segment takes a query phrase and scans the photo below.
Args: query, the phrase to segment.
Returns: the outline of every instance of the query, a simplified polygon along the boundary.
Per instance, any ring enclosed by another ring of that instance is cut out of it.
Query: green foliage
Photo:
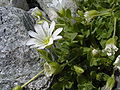
[[[44,59],[48,62],[51,62],[52,58],[49,52],[45,50],[38,50],[38,52],[39,52],[41,56],[40,57]]]
[[[119,49],[120,47],[120,43],[119,45],[120,39],[120,30],[119,32],[120,25],[119,20],[120,22],[120,1],[118,0],[75,0],[78,6],[78,10],[76,11],[76,15],[73,16],[73,15],[70,10],[71,9],[64,9],[64,8],[56,13],[60,16],[58,16],[57,21],[58,26],[61,27],[58,25],[63,25],[62,27],[64,28],[63,32],[60,34],[64,37],[62,39],[54,43],[54,48],[52,48],[53,54],[58,56],[57,57],[54,61],[64,66],[63,70],[59,73],[53,81],[52,85],[51,86],[52,90],[68,90],[66,89],[73,90],[100,90],[106,83],[106,87],[110,87],[110,90],[112,90],[113,87],[115,82],[113,77],[109,77],[114,73],[113,70],[113,63],[116,57],[116,56],[120,54],[120,52],[118,52],[111,56],[108,56],[106,52],[104,50],[106,46],[106,43],[108,43],[108,40],[110,45],[112,42],[116,42],[114,43]],[[51,56],[52,54],[42,50],[40,52],[43,58],[47,61],[53,61],[53,57]],[[93,55],[91,51],[95,49],[99,51],[97,55]],[[85,15],[87,11],[89,13],[87,17],[87,19]]]
[[[105,90],[112,90],[113,86],[114,88],[115,80],[114,75],[110,76],[112,77],[109,77],[106,83]]]
[[[84,71],[81,67],[75,66],[74,65],[74,69],[77,74],[77,75],[81,75]]]

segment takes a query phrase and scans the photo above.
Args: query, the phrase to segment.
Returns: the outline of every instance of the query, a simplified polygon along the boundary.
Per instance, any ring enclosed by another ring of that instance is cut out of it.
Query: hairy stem
[[[44,70],[41,71],[36,75],[23,85],[21,87],[23,88],[24,87],[34,80],[42,73],[43,73]]]

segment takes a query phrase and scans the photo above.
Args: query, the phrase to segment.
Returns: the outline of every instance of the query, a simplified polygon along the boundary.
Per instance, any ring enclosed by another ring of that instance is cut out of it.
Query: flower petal
[[[39,46],[38,49],[43,49],[47,46],[45,45],[41,45],[43,46]]]
[[[113,64],[114,65],[120,65],[120,55],[118,55],[118,56]]]
[[[48,33],[49,26],[48,22],[45,21],[43,24],[43,28],[45,32],[46,30]]]
[[[116,51],[118,51],[118,48],[114,45],[111,47]]]
[[[62,38],[62,36],[57,36],[53,38],[53,40],[57,40]]]
[[[46,45],[48,46],[52,44],[53,44],[53,38],[50,38],[49,43]]]
[[[36,44],[36,39],[32,38],[26,42],[26,45],[31,45]]]
[[[55,22],[53,20],[50,26],[49,33],[49,35],[51,35],[55,27]]]
[[[119,70],[120,70],[120,66],[116,66]]]
[[[52,37],[55,38],[63,29],[64,28],[59,28],[53,33]]]
[[[26,42],[26,45],[30,45],[30,48],[36,48],[45,46],[44,43],[41,43],[43,42],[36,39],[32,38]]]
[[[36,32],[42,37],[46,36],[45,35],[45,34],[41,25],[37,24],[34,26]]]
[[[37,38],[35,39],[39,39],[39,36],[36,32],[30,31],[27,33],[32,37]]]
[[[108,56],[112,56],[112,52],[108,52],[107,54]]]

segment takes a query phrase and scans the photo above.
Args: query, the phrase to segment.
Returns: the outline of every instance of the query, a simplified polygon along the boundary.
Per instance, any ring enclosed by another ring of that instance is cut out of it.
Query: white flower
[[[120,70],[120,55],[118,55],[118,56],[113,64],[114,65]]]
[[[36,32],[30,31],[27,33],[32,37],[34,38],[31,38],[31,39],[27,41],[26,45],[30,45],[32,49],[33,48],[44,49],[45,47],[50,45],[53,44],[53,41],[59,39],[63,38],[61,37],[63,36],[58,35],[63,29],[64,28],[59,28],[53,32],[53,31],[55,27],[55,23],[53,20],[50,26],[49,28],[48,22],[45,21],[42,25],[38,24],[37,23],[34,27]]]
[[[93,49],[92,51],[92,55],[95,56],[99,54],[99,51],[97,49]]]
[[[106,53],[107,51],[107,55],[110,56],[114,55],[116,51],[117,53],[118,49],[115,45],[111,43],[112,44],[107,44],[104,50]]]

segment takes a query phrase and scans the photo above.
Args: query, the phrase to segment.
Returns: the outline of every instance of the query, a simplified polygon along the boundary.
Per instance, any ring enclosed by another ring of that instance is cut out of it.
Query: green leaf
[[[96,78],[96,71],[91,71],[90,74],[91,78],[94,79]]]
[[[103,81],[107,81],[110,76],[104,73],[99,73],[97,74],[96,75],[96,80]]]
[[[74,18],[77,22],[81,23],[84,19],[80,17],[74,17]]]
[[[109,77],[106,83],[105,89],[103,90],[112,90],[112,87],[113,89],[115,82],[115,78],[113,74],[110,78]]]
[[[80,85],[82,84],[78,84],[78,90],[93,90],[95,87],[91,84],[93,83],[89,82],[87,83]]]
[[[74,69],[77,74],[77,75],[81,75],[84,71],[81,67],[77,66],[74,66]]]
[[[71,13],[70,9],[67,9],[66,12],[66,16],[67,18],[71,18],[72,16],[71,17]]]
[[[78,33],[66,33],[65,37],[66,36],[69,40],[70,39],[71,42],[74,40]]]
[[[65,86],[67,89],[71,89],[74,83],[72,82],[67,82]]]
[[[115,17],[119,17],[120,15],[120,10],[119,10],[115,12]]]
[[[61,17],[64,17],[65,15],[65,10],[66,9],[62,8],[63,9],[56,13]]]
[[[64,90],[64,84],[59,82],[57,83],[56,83],[52,86],[52,90]]]
[[[84,15],[83,11],[78,10],[78,12],[77,10],[78,15],[83,17]]]
[[[40,54],[40,58],[42,58],[46,60],[47,62],[51,62],[52,60],[52,58],[48,51],[44,50],[38,50],[38,51]]]
[[[90,66],[97,66],[97,59],[95,58],[91,58],[90,62]]]

